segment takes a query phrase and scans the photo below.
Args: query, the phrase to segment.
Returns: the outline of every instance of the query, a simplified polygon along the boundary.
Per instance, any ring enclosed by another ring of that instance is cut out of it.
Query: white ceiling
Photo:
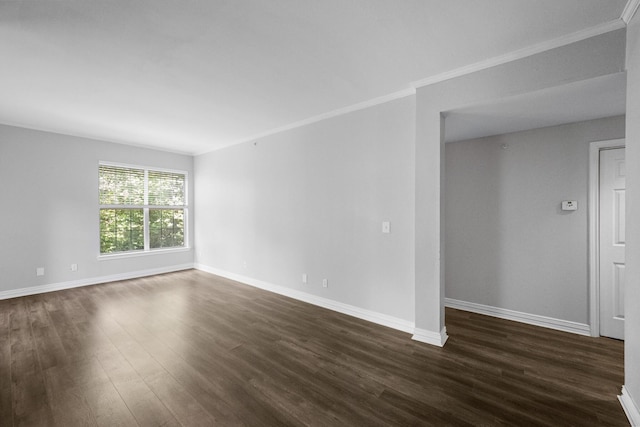
[[[616,74],[609,75],[502,99],[494,102],[458,109],[445,113],[445,142],[453,142],[519,131],[625,114],[626,108],[626,74],[621,72]]]
[[[190,153],[200,153],[245,140],[306,119],[410,88],[411,83],[570,34],[619,20],[627,0],[279,0],[101,0],[0,0],[0,123]]]

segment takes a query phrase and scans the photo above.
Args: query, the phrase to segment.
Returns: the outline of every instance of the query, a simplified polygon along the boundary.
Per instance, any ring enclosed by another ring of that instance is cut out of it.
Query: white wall
[[[165,269],[169,267],[193,263],[193,251],[168,254],[157,254],[124,259],[98,261],[99,245],[98,201],[98,161],[107,161],[184,170],[193,175],[193,157],[69,136],[0,125],[0,217],[2,244],[0,248],[0,291],[6,296],[12,296],[8,291],[48,285],[91,281],[96,278],[118,275],[147,270]],[[36,277],[36,267],[45,267],[45,276]],[[72,263],[78,264],[78,272],[69,271]]]
[[[640,249],[640,12],[637,12],[627,29],[627,112],[626,131],[627,197],[626,201],[627,229],[626,261],[625,320],[625,387],[635,405],[636,415],[635,422],[640,424]]]
[[[413,148],[415,120],[415,98],[411,96],[260,139],[196,157],[195,161],[196,229],[196,262],[207,267],[307,293],[412,322],[413,318],[413,211]],[[391,221],[391,234],[383,234],[380,227],[383,221]],[[302,284],[302,273],[308,273],[309,284]],[[323,288],[321,282],[324,277],[330,282],[328,288]]]
[[[592,141],[624,138],[625,117],[615,117],[446,144],[445,215],[447,220],[445,230],[445,275],[446,297],[459,300],[586,324],[588,323],[588,206],[589,146]],[[578,211],[567,212],[560,209],[561,200],[578,200]]]

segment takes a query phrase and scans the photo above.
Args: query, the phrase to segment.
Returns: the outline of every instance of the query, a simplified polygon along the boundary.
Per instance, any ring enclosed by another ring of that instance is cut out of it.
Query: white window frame
[[[189,239],[189,176],[188,171],[150,166],[121,163],[102,161],[98,161],[98,171],[101,166],[107,166],[144,170],[144,204],[135,208],[142,208],[144,217],[144,250],[124,251],[114,253],[104,254],[100,253],[100,210],[107,208],[130,208],[130,206],[124,205],[101,205],[98,197],[98,217],[97,221],[98,227],[98,254],[97,259],[101,260],[136,257],[167,253],[184,252],[190,250]],[[184,245],[180,246],[165,248],[150,248],[149,213],[149,208],[166,209],[176,209],[178,206],[148,206],[148,172],[150,171],[183,174],[185,177],[185,202],[184,206],[180,206],[184,211]],[[99,189],[99,181],[96,189]]]

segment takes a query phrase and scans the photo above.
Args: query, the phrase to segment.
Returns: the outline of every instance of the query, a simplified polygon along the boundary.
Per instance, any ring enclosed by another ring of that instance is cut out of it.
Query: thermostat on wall
[[[577,210],[577,201],[562,201],[562,210],[565,211],[573,211]]]

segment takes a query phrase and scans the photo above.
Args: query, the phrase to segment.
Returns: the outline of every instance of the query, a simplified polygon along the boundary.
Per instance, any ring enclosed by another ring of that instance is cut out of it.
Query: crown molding
[[[99,142],[104,142],[151,150],[175,154],[187,156],[193,156],[193,153],[187,151],[155,146],[146,144],[126,141],[125,139],[120,140],[118,139],[88,135],[81,132],[70,132],[25,124],[11,121],[0,121],[0,126],[4,126],[22,129],[27,131],[42,132],[69,137],[77,138]]]
[[[561,37],[534,45],[472,64],[426,78],[412,83],[413,87],[417,88],[437,83],[500,65],[517,60],[583,40],[620,29],[625,28],[625,23],[620,19],[616,19],[596,26],[565,35]],[[640,2],[640,0],[630,0],[630,2]]]
[[[247,138],[234,141],[212,150],[207,150],[193,154],[195,157],[235,145],[249,142],[272,135],[304,126],[324,120],[378,105],[415,94],[418,88],[476,72],[530,56],[606,33],[625,28],[627,23],[626,17],[630,20],[640,4],[640,0],[629,0],[624,10],[622,18],[613,20],[605,23],[569,34],[502,55],[412,82],[410,88],[334,110],[260,133]]]
[[[628,0],[624,9],[621,16],[621,20],[626,24],[630,24],[629,23],[632,19],[637,11],[640,5],[640,0]]]
[[[244,143],[249,142],[285,131],[301,127],[324,120],[360,110],[366,109],[375,106],[386,103],[390,101],[413,95],[417,92],[414,86],[406,89],[345,107],[334,110],[289,124],[281,127],[275,128],[265,132],[253,135],[253,136],[232,142],[214,150],[209,150],[201,152],[195,154],[196,156],[204,154],[231,146]]]

